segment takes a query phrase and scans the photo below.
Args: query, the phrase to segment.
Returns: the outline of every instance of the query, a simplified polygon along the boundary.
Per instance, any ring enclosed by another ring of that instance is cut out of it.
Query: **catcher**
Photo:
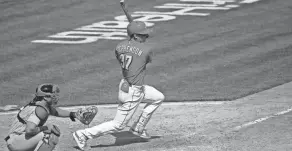
[[[36,88],[36,93],[34,99],[28,104],[21,108],[17,115],[16,119],[13,123],[7,137],[4,140],[6,141],[7,147],[9,151],[52,151],[58,143],[59,138],[61,134],[59,128],[55,125],[46,122],[50,114],[51,115],[64,118],[69,117],[73,122],[77,118],[82,124],[88,125],[92,120],[95,116],[97,112],[97,108],[93,106],[88,108],[85,110],[80,109],[76,112],[70,112],[56,107],[57,103],[58,103],[60,90],[58,86],[54,84],[49,83],[45,83],[40,85]]]

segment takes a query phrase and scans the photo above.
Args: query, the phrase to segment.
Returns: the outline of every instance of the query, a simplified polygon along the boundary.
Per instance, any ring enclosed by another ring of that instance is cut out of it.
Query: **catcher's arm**
[[[49,114],[43,107],[37,106],[35,110],[35,114],[31,114],[26,123],[25,134],[25,136],[30,137],[37,135],[38,133],[42,131],[47,130],[47,127],[45,126],[38,126],[40,122],[46,121],[49,116]]]
[[[133,21],[133,17],[129,14],[127,8],[126,10],[125,5],[124,1],[126,0],[120,0],[120,4],[127,18],[130,23]]]
[[[54,116],[61,117],[68,117],[73,121],[75,121],[75,119],[79,120],[82,123],[86,125],[89,125],[93,119],[96,115],[98,111],[97,107],[93,106],[89,106],[91,107],[85,107],[83,110],[82,108],[77,110],[76,112],[72,112],[58,108],[52,108],[52,113],[50,113]]]
[[[62,109],[58,107],[54,108],[51,108],[51,115],[58,117],[62,117],[64,118],[69,117],[71,120],[72,121],[76,122],[75,121],[76,116],[76,112],[72,112],[65,110]]]
[[[72,118],[69,116],[73,116],[74,119],[75,117],[75,113],[73,112],[69,112],[71,111],[64,110],[58,107],[54,108],[52,106],[51,110],[51,114],[54,116],[61,117],[68,117]]]

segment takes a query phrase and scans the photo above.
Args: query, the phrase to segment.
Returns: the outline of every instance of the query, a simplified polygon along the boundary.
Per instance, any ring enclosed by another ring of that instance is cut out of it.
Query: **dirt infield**
[[[94,140],[90,141],[91,150],[106,151],[110,150],[115,151],[138,151],[179,151],[177,150],[186,151],[200,150],[207,151],[262,150],[273,150],[276,148],[280,150],[287,150],[292,149],[288,142],[284,142],[274,144],[271,142],[275,140],[274,136],[278,136],[285,131],[286,138],[291,137],[289,129],[292,125],[287,123],[285,117],[292,113],[287,113],[283,115],[276,116],[270,119],[240,129],[234,130],[235,127],[242,125],[251,121],[255,121],[260,118],[266,117],[288,109],[292,107],[291,95],[292,87],[292,83],[290,83],[231,102],[190,103],[164,104],[156,112],[148,126],[148,129],[153,138],[148,142],[144,142],[136,137],[127,132],[127,130],[121,132],[113,135],[106,135]],[[49,121],[54,123],[59,126],[62,132],[61,140],[56,151],[70,151],[77,150],[76,145],[72,139],[71,132],[86,127],[77,122],[73,123],[68,119],[54,118],[50,118]],[[105,107],[99,106],[99,114],[90,126],[106,121],[111,120],[115,114],[115,105]],[[8,121],[11,121],[13,115],[1,115],[1,124],[0,126],[1,132],[7,131],[9,127]],[[140,113],[142,105],[136,113]],[[265,141],[257,140],[264,137]],[[1,139],[6,135],[1,133]],[[264,131],[259,129],[260,127],[265,129]],[[136,114],[134,119],[138,118]],[[280,132],[278,128],[282,128]],[[1,140],[1,145],[4,145]],[[133,122],[132,120],[129,125]]]

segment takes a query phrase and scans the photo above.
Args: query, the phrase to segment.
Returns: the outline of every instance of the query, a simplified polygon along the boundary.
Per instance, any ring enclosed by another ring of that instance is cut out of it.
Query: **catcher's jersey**
[[[115,51],[116,57],[120,63],[122,69],[122,73],[124,78],[128,82],[133,85],[143,85],[144,81],[146,66],[146,65],[151,59],[151,54],[150,47],[144,43],[142,43],[131,40],[129,41],[127,40],[122,42],[117,45]]]
[[[39,119],[35,112],[35,111],[37,107],[38,106],[43,106],[48,112],[49,110],[47,108],[42,105],[38,105],[37,106],[33,105],[34,106],[28,105],[27,105],[19,111],[19,113],[14,121],[11,126],[11,130],[10,128],[8,135],[12,133],[14,133],[20,135],[25,133],[26,124],[25,123],[29,121],[30,122],[34,123],[39,126],[41,126],[45,123],[47,119],[45,120],[43,120]]]

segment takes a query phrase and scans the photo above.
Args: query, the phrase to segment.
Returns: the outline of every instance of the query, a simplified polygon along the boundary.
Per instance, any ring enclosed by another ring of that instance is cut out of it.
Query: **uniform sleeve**
[[[49,115],[47,111],[43,107],[39,106],[37,106],[35,110],[35,114],[33,114],[29,117],[28,121],[37,124],[35,125],[40,125],[38,124],[42,121],[45,121],[48,117]]]

